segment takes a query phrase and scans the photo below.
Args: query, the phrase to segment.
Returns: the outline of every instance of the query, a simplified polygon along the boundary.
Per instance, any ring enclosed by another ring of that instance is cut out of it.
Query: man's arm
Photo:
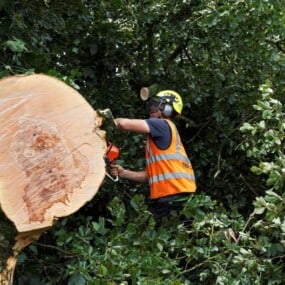
[[[119,118],[115,119],[116,123],[118,129],[125,130],[134,131],[144,133],[149,133],[150,131],[150,129],[148,125],[145,120],[139,119],[138,119]]]
[[[116,177],[116,176],[130,180],[140,183],[146,183],[148,180],[146,171],[135,171],[124,169],[122,166],[118,165],[111,165],[111,172],[112,176]]]
[[[143,171],[134,171],[126,169],[119,165],[111,165],[111,175],[116,176],[130,180],[140,183],[146,183],[148,180],[147,174],[145,170]],[[123,130],[133,131],[143,133],[150,133],[150,129],[148,125],[145,120],[139,119],[117,118],[115,120],[117,128]]]

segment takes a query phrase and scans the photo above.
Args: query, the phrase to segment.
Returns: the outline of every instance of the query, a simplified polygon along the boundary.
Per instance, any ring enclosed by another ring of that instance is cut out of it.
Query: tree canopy
[[[116,117],[144,117],[145,109],[138,96],[140,88],[147,86],[153,93],[164,88],[177,90],[184,99],[183,115],[176,122],[196,173],[198,191],[187,205],[184,213],[193,221],[190,228],[175,222],[167,222],[158,231],[146,207],[147,187],[126,181],[114,184],[106,180],[95,199],[76,214],[59,222],[39,243],[31,246],[20,256],[17,281],[36,280],[37,284],[102,284],[170,284],[281,284],[284,279],[284,237],[285,233],[284,202],[285,160],[284,154],[285,30],[284,0],[236,0],[134,1],[130,0],[90,1],[81,0],[63,1],[41,0],[32,1],[2,0],[0,4],[0,76],[35,72],[56,76],[78,90],[94,108],[110,108]],[[144,167],[144,136],[136,134],[126,134],[113,130],[108,133],[109,139],[121,148],[120,163],[129,168],[140,169]],[[37,269],[32,269],[37,262]]]

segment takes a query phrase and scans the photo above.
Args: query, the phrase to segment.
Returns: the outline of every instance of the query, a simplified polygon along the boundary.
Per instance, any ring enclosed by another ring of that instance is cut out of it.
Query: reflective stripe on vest
[[[151,177],[149,180],[149,181],[151,184],[154,183],[161,181],[167,180],[168,179],[172,179],[185,178],[190,179],[195,181],[195,179],[194,175],[182,172],[173,172],[171,173],[166,173]]]
[[[148,159],[146,159],[146,163],[147,165],[151,163],[160,161],[165,160],[180,160],[185,163],[190,163],[190,160],[186,157],[183,155],[179,153],[174,153],[176,154],[161,154],[153,156],[152,156]]]

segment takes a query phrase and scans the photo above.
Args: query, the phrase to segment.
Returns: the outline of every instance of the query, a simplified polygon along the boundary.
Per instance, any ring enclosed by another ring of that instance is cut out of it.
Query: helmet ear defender
[[[171,105],[166,103],[163,107],[161,111],[163,116],[166,117],[172,117],[173,115],[173,111],[174,111],[172,106]]]

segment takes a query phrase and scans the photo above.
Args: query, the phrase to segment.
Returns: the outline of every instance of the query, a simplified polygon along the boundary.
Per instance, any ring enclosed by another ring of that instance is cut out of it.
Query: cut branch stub
[[[41,74],[23,76],[13,76],[0,80],[0,127],[1,131],[0,148],[0,205],[3,212],[15,225],[19,232],[23,232],[46,228],[52,226],[54,219],[72,214],[94,197],[105,176],[105,163],[103,157],[106,149],[105,132],[100,129],[102,120],[84,98],[75,90],[56,78]]]

